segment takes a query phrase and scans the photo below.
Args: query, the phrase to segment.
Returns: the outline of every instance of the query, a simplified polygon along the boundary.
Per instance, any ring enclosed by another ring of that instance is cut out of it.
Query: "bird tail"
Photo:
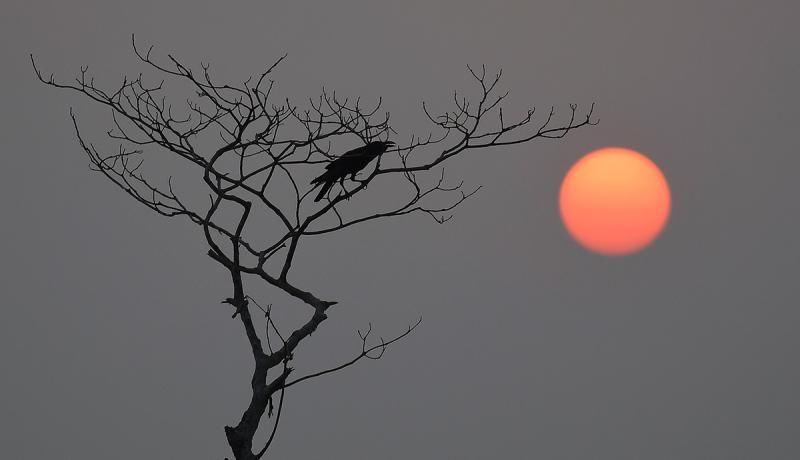
[[[320,191],[314,200],[316,202],[320,201],[326,194],[329,191],[333,184],[333,182],[322,182],[322,187]]]

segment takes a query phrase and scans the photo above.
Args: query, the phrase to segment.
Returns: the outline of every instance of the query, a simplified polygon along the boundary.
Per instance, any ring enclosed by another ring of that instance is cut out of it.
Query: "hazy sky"
[[[86,64],[106,88],[141,70],[130,50],[130,34],[193,65],[210,61],[220,78],[241,81],[285,52],[290,54],[276,75],[279,92],[299,102],[326,87],[367,100],[381,96],[399,131],[426,130],[419,103],[427,99],[443,109],[453,89],[470,91],[466,64],[504,68],[503,88],[511,90],[509,110],[596,102],[600,125],[571,133],[566,139],[467,154],[447,172],[483,189],[443,226],[421,216],[366,225],[301,247],[294,280],[323,298],[339,300],[328,321],[296,353],[298,372],[338,363],[360,349],[356,330],[368,324],[387,337],[423,315],[419,331],[378,360],[292,389],[272,454],[274,458],[635,460],[800,459],[800,374],[797,363],[800,288],[797,112],[800,108],[799,9],[794,1],[392,1],[280,2],[136,1],[5,1],[0,24],[3,95],[1,118],[3,305],[0,327],[0,457],[20,459],[222,459],[228,452],[222,426],[236,423],[249,398],[250,356],[240,325],[218,301],[230,295],[229,277],[206,254],[202,237],[190,223],[156,216],[89,170],[72,132],[67,109],[74,106],[89,137],[100,142],[111,121],[107,111],[36,82],[27,58],[33,52],[44,71],[66,80]],[[569,240],[555,208],[559,183],[570,165],[585,152],[610,144],[641,150],[661,166],[673,189],[673,216],[658,242],[637,256],[611,259],[590,254]],[[271,290],[252,284],[253,296],[284,311],[307,311]]]

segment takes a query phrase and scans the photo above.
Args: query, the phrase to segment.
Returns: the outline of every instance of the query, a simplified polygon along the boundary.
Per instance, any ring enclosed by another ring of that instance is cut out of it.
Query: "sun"
[[[603,255],[612,256],[628,255],[642,250],[655,240],[665,227],[671,210],[671,194],[666,178],[656,164],[643,155],[633,150],[617,147],[601,148],[588,154],[575,163],[566,174],[560,189],[559,200],[560,213],[565,226],[570,235],[585,248]]]

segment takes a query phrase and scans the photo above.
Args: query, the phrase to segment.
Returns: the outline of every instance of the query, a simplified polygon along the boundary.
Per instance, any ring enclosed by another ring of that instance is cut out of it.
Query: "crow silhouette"
[[[347,152],[338,158],[326,165],[326,171],[322,174],[311,181],[315,188],[322,183],[322,188],[314,200],[315,202],[320,201],[337,181],[343,183],[347,175],[351,176],[351,180],[355,180],[356,174],[366,167],[371,161],[382,154],[389,148],[393,147],[395,143],[391,141],[375,141]]]

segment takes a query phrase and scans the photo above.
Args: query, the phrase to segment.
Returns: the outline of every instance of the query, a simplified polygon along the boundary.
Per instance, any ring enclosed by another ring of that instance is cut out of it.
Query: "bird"
[[[374,141],[345,153],[326,165],[326,171],[319,176],[315,178],[310,182],[315,188],[322,183],[322,188],[314,200],[316,202],[320,201],[337,181],[343,183],[346,177],[350,174],[351,180],[355,180],[356,174],[366,167],[373,160],[395,145],[393,141]]]

